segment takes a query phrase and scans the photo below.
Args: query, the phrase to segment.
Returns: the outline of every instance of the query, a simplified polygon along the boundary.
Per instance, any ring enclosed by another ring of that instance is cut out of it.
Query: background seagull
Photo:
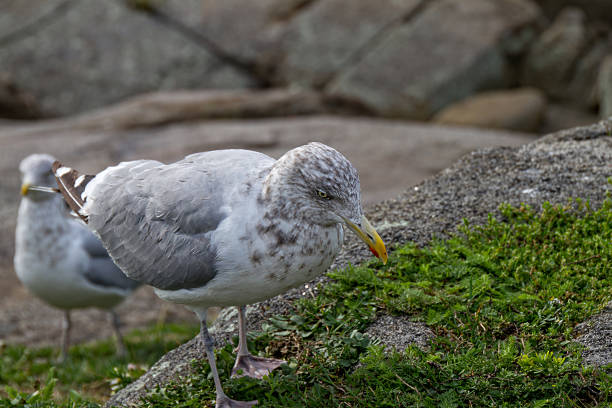
[[[50,305],[64,310],[64,316],[61,352],[61,361],[66,358],[69,343],[71,326],[70,310],[75,308],[96,307],[109,310],[117,341],[119,354],[125,354],[125,348],[119,329],[118,316],[112,309],[129,295],[139,284],[125,276],[113,262],[97,237],[78,219],[69,214],[69,210],[57,189],[57,184],[51,168],[54,158],[45,154],[35,154],[27,157],[19,164],[22,177],[22,200],[19,208],[16,233],[16,246],[14,265],[17,276],[29,291]]]
[[[283,361],[252,356],[247,349],[244,305],[267,299],[313,279],[329,267],[340,249],[343,241],[343,225],[354,231],[370,248],[372,252],[386,262],[387,255],[384,243],[363,214],[360,199],[360,186],[357,171],[345,157],[330,147],[316,142],[292,150],[277,160],[257,152],[242,150],[224,150],[193,154],[178,162],[166,165],[156,161],[145,160],[126,162],[108,168],[92,178],[56,162],[53,167],[61,190],[70,206],[101,239],[114,260],[129,277],[153,286],[160,298],[187,306],[197,314],[201,323],[201,336],[216,384],[216,407],[243,407],[255,405],[256,401],[244,402],[231,400],[223,392],[216,367],[212,340],[206,326],[206,309],[211,306],[239,306],[239,346],[234,371],[259,378],[280,365]]]

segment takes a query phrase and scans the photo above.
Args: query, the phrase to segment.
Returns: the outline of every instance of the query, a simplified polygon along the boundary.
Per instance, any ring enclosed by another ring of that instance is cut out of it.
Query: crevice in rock
[[[436,1],[425,0],[421,0],[419,4],[408,12],[400,15],[395,19],[385,25],[360,47],[356,50],[344,60],[336,71],[327,78],[317,84],[319,89],[324,89],[339,76],[343,73],[345,69],[358,65],[367,55],[387,38],[392,33],[394,29],[412,20],[421,13],[426,8],[430,6]]]
[[[311,6],[319,0],[300,0],[297,4],[289,8],[289,7],[285,9],[281,10],[274,15],[276,22],[288,21],[292,20],[295,16]]]
[[[182,35],[215,56],[220,62],[224,63],[249,76],[254,79],[258,88],[267,88],[271,86],[270,80],[266,77],[262,76],[254,63],[239,58],[229,53],[211,39],[196,30],[185,25],[179,21],[161,12],[151,4],[146,7],[139,8],[140,11],[145,13],[157,22]]]
[[[49,11],[30,22],[24,25],[0,38],[0,47],[6,46],[21,39],[31,35],[36,32],[53,23],[58,18],[66,12],[73,2],[72,0],[65,0],[57,5]]]

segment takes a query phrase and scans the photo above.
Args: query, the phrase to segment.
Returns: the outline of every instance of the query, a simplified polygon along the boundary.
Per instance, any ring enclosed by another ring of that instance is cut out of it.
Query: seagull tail
[[[58,184],[59,189],[70,208],[86,223],[88,222],[88,217],[81,211],[86,202],[82,195],[86,185],[96,176],[80,174],[75,170],[69,167],[63,166],[59,161],[55,161],[52,166],[53,171]]]

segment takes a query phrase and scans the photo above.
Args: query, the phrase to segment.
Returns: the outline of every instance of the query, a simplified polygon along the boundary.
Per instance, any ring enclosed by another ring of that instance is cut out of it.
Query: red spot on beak
[[[380,258],[379,254],[371,247],[369,248],[372,253],[377,257]]]

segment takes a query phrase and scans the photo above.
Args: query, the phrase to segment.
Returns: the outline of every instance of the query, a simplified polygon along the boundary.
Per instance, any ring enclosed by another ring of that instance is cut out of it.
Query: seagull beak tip
[[[388,257],[385,245],[377,232],[369,222],[365,216],[361,219],[361,227],[359,227],[350,221],[346,220],[348,226],[368,245],[370,250],[373,254],[375,256],[382,260],[383,264],[387,264]]]
[[[21,185],[20,193],[22,196],[26,196],[28,193],[30,186],[30,184],[29,183],[25,183]]]

